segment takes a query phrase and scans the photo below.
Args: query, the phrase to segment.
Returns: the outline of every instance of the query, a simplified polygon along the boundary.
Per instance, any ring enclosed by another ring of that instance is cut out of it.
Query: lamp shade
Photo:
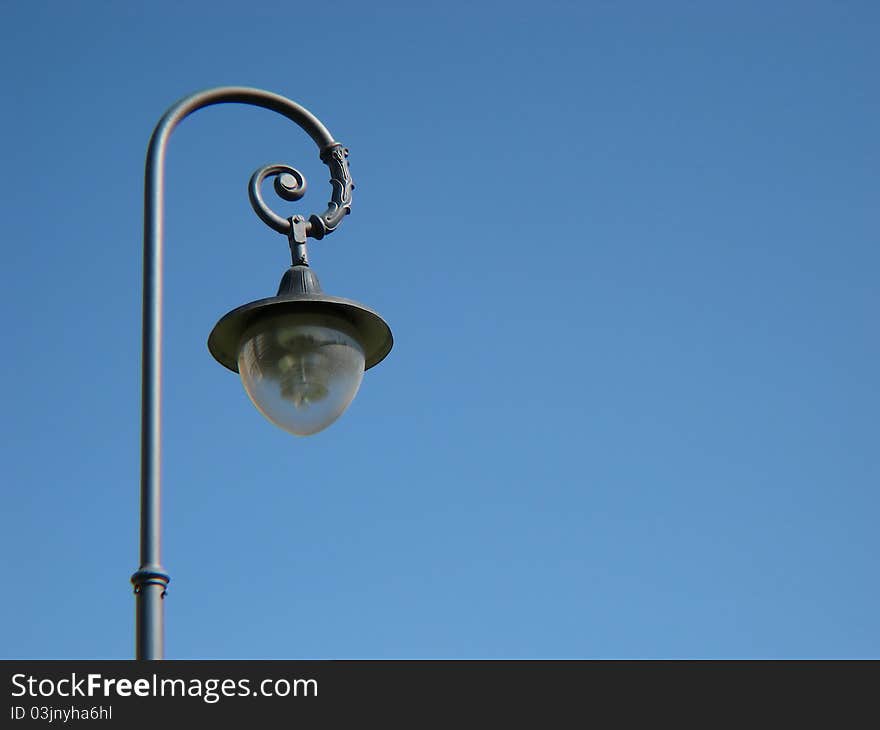
[[[266,418],[286,431],[298,435],[313,434],[329,426],[346,410],[358,391],[364,372],[385,358],[393,344],[390,328],[378,314],[354,301],[323,295],[316,276],[308,267],[295,266],[286,273],[277,296],[252,302],[228,313],[216,325],[208,339],[209,350],[222,365],[239,373],[248,396]]]

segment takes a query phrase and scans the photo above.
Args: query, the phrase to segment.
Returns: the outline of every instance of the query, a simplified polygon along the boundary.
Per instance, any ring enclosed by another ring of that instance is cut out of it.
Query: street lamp
[[[209,335],[208,348],[219,363],[240,374],[245,390],[261,413],[278,426],[296,435],[308,435],[326,428],[343,413],[358,391],[364,371],[379,363],[389,353],[393,342],[390,328],[376,312],[357,302],[324,294],[308,262],[307,238],[320,239],[333,232],[350,211],[353,183],[348,169],[347,151],[309,111],[287,98],[266,91],[243,87],[222,87],[194,93],[170,107],[157,124],[149,142],[145,169],[140,542],[140,566],[131,579],[136,597],[136,658],[162,660],[164,637],[163,601],[170,578],[161,564],[161,409],[164,177],[167,140],[179,122],[198,109],[222,103],[248,104],[277,112],[299,125],[318,145],[321,160],[330,168],[331,199],[323,215],[280,217],[267,206],[260,191],[263,181],[272,177],[277,195],[290,202],[302,198],[307,184],[301,173],[287,165],[275,164],[258,169],[250,179],[248,195],[253,209],[265,224],[288,238],[292,259],[291,267],[284,273],[277,295],[242,305],[223,316]]]

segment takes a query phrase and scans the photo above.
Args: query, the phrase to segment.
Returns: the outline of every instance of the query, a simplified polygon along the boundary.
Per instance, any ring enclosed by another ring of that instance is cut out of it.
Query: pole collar
[[[157,585],[162,587],[162,597],[164,598],[167,586],[170,581],[170,577],[161,566],[143,566],[131,576],[131,582],[134,587],[134,593],[137,594],[141,592],[145,586],[152,585]]]

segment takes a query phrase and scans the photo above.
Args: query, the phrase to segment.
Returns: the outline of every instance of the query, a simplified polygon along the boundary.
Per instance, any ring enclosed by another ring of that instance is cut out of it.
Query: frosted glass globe
[[[286,313],[259,320],[246,330],[242,338],[238,358],[238,368],[245,389],[254,404],[266,418],[288,432],[302,436],[319,432],[335,421],[346,409],[356,395],[363,377],[365,362],[364,351],[354,336],[354,330],[346,320],[332,315],[308,313]]]

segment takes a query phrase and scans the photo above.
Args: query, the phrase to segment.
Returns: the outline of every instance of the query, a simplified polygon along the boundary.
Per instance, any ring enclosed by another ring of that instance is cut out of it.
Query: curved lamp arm
[[[331,170],[332,198],[323,215],[312,215],[306,223],[299,217],[285,220],[267,208],[257,188],[255,194],[251,184],[251,202],[259,217],[272,228],[291,237],[305,235],[318,239],[333,231],[350,210],[353,185],[346,160],[347,152],[316,117],[299,104],[274,93],[246,87],[220,87],[195,93],[177,102],[160,119],[150,139],[145,169],[143,294],[140,566],[131,579],[136,593],[136,655],[138,659],[163,659],[163,598],[170,579],[161,564],[161,481],[161,404],[164,184],[166,149],[171,133],[184,118],[204,107],[225,103],[238,103],[261,107],[278,113],[299,125],[318,144],[321,159]],[[258,171],[259,183],[267,175],[293,169],[275,165]],[[286,194],[280,192],[286,199],[296,199],[302,193],[289,190]],[[305,185],[300,175],[297,181]]]

